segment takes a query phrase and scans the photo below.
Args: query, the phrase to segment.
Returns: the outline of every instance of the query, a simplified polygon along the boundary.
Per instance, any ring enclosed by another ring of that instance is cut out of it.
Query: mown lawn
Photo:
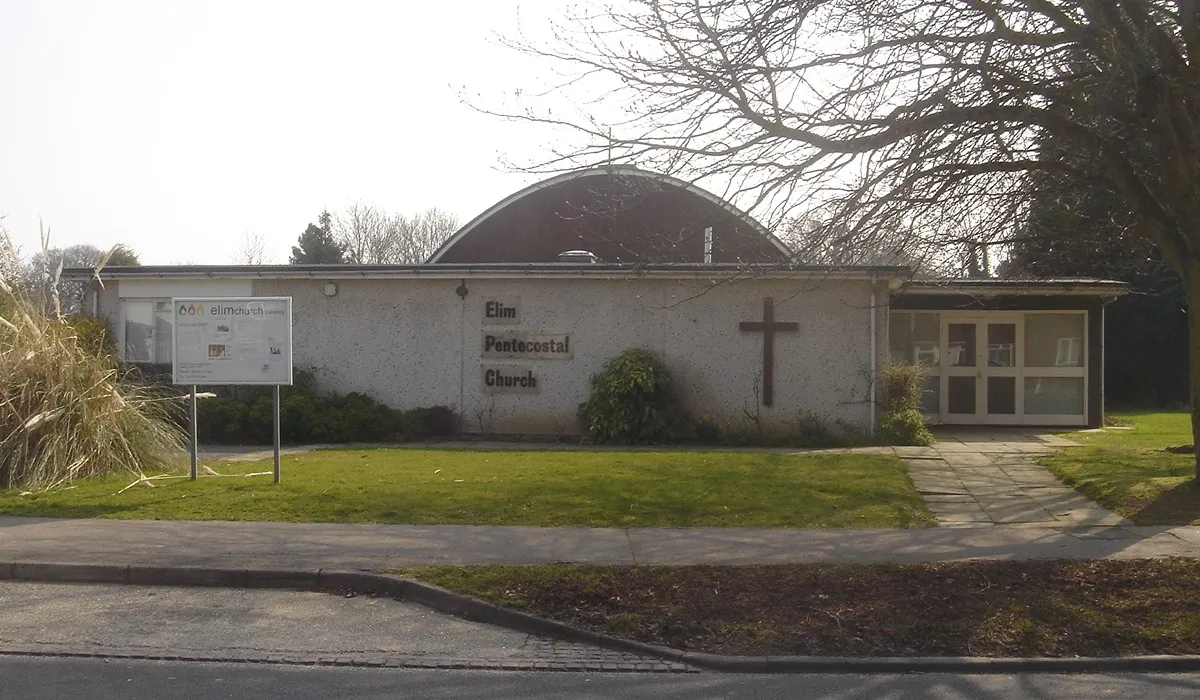
[[[139,485],[118,494],[132,479],[128,477],[97,480],[46,493],[0,492],[0,514],[14,516],[373,523],[587,526],[843,527],[860,528],[914,527],[931,525],[929,514],[898,459],[881,455],[849,454],[794,455],[744,452],[543,450],[533,451],[405,449],[336,449],[284,456],[281,485],[272,485],[270,476],[156,480],[154,489]],[[270,471],[271,461],[210,464],[221,475]]]
[[[1187,412],[1139,412],[1116,414],[1117,421],[1129,428],[1069,434],[1070,438],[1082,443],[1082,447],[1067,448],[1040,461],[1066,482],[1072,485],[1100,504],[1138,523],[1147,525],[1200,524],[1200,490],[1194,484],[1194,457],[1189,454],[1172,453],[1166,450],[1192,444],[1190,416]]]
[[[747,655],[1057,657],[1200,653],[1200,602],[1194,594],[1200,584],[1200,560],[1101,560],[1097,561],[980,561],[898,565],[664,566],[507,566],[414,568],[396,572],[481,599],[608,634],[681,649]]]

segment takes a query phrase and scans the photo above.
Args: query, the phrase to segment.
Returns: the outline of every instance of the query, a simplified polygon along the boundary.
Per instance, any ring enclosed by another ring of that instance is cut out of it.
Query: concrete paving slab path
[[[901,530],[694,528],[546,528],[522,527],[364,525],[203,521],[142,521],[0,518],[0,568],[10,562],[41,562],[170,567],[175,566],[249,569],[372,570],[436,564],[539,564],[561,562],[604,564],[673,564],[900,563],[988,558],[1006,559],[1200,557],[1200,527],[1093,526],[1077,527],[1039,523],[995,527],[946,527]]]
[[[1099,506],[1064,484],[1035,460],[1039,457],[1078,443],[1044,431],[1024,429],[971,430],[943,429],[936,432],[937,444],[927,448],[893,448],[909,470],[912,481],[939,525],[953,527],[1022,524],[1026,523],[1069,528],[1131,525],[1128,520]]]

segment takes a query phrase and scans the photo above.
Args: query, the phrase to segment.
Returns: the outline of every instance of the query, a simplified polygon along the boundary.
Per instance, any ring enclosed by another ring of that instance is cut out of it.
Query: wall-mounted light
[[[323,292],[326,297],[334,297],[337,293],[338,289],[336,284],[332,282],[327,282],[324,286]]]
[[[465,280],[462,280],[459,286],[455,289],[455,293],[462,299],[466,298],[469,292],[468,288],[465,284]]]

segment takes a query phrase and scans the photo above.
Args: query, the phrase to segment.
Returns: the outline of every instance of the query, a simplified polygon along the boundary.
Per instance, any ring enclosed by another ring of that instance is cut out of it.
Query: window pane
[[[1042,377],[1040,378],[1024,378],[1024,407],[1026,415],[1084,415],[1084,379],[1080,377]]]
[[[959,367],[976,367],[976,323],[949,323],[948,328],[948,360],[950,366]]]
[[[161,364],[170,364],[172,360],[171,354],[172,342],[173,315],[169,309],[165,311],[158,311],[155,315],[155,353],[154,362]],[[170,306],[169,301],[166,306]]]
[[[940,319],[937,313],[896,313],[889,315],[889,349],[891,361],[898,364],[902,363],[921,364],[937,367],[940,363],[939,353],[940,339]]]
[[[988,345],[988,367],[1016,367],[1016,323],[989,323],[987,327]]]
[[[1025,320],[1025,367],[1082,367],[1084,363],[1084,318],[1082,314],[1027,314]]]
[[[926,376],[922,383],[922,410],[925,414],[932,415],[936,415],[940,413],[940,376]]]
[[[967,414],[974,415],[976,411],[975,389],[976,385],[976,378],[972,376],[950,376],[948,380],[948,414]]]
[[[124,359],[128,362],[153,362],[155,348],[154,327],[155,323],[154,302],[150,301],[140,301],[122,300],[125,325],[125,352]]]
[[[170,364],[172,339],[173,315],[169,300],[135,299],[121,299],[125,322],[125,337],[124,360],[130,362]]]
[[[987,377],[987,413],[995,415],[1014,415],[1016,411],[1016,400],[1015,393],[1016,377]]]

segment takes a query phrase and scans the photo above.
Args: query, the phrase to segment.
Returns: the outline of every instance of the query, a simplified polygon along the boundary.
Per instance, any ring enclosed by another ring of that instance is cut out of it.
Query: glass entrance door
[[[1017,423],[1019,419],[1020,392],[1019,377],[1020,360],[1019,356],[1021,325],[1016,317],[967,318],[950,316],[943,318],[942,337],[945,343],[943,354],[946,359],[942,374],[941,411],[943,422],[953,424],[968,424],[981,423],[994,424]]]
[[[947,361],[943,373],[943,385],[941,393],[943,398],[942,413],[944,423],[979,423],[979,411],[980,377],[978,343],[978,324],[975,320],[945,321],[942,336],[947,344],[943,354]]]
[[[984,383],[983,422],[990,424],[1018,423],[1019,364],[1020,365],[1018,336],[1021,326],[1017,319],[1006,320],[996,319],[980,324],[981,330],[985,328],[987,342],[985,362],[983,369]]]

